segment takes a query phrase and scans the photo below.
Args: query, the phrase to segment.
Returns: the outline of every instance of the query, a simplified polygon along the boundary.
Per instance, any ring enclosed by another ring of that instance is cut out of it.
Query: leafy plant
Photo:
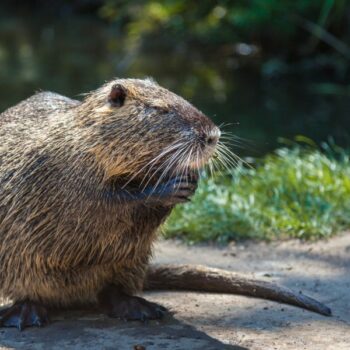
[[[348,154],[343,150],[324,144],[324,152],[308,147],[282,148],[260,160],[254,168],[238,167],[229,175],[218,175],[213,178],[207,178],[202,181],[192,201],[176,208],[164,227],[165,237],[181,237],[189,241],[217,241],[224,242],[235,239],[243,239],[247,238],[262,239],[288,238],[293,237],[307,239],[326,237],[350,227],[350,160]]]

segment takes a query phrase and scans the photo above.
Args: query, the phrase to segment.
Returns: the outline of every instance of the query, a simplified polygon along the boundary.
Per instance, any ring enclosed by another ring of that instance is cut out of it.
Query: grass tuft
[[[325,151],[297,146],[291,149],[283,148],[257,162],[254,168],[249,168],[241,166],[233,170],[232,175],[217,175],[213,178],[206,178],[202,180],[196,194],[190,202],[176,208],[166,223],[164,232],[166,237],[181,237],[190,242],[209,241],[226,242],[230,240],[253,238],[254,239],[278,239],[291,238],[312,239],[328,237],[340,231],[350,227],[350,162],[348,154],[344,151],[328,147]]]

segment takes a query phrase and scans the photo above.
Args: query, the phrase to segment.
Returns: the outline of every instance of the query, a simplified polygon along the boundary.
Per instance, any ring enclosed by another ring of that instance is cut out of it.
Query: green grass
[[[176,208],[166,223],[164,233],[166,237],[181,237],[190,242],[209,241],[226,242],[230,240],[253,238],[254,239],[282,239],[295,237],[303,239],[315,239],[329,236],[350,227],[350,162],[348,154],[342,150],[327,149],[322,151],[298,146],[291,149],[283,148],[257,162],[253,169],[241,166],[232,171],[232,175],[217,175],[213,178],[206,178],[201,181],[196,194],[190,202]]]

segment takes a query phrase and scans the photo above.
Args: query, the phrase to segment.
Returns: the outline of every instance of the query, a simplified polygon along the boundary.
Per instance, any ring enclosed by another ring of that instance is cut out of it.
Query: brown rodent
[[[214,154],[220,135],[219,129],[204,115],[188,102],[150,80],[117,79],[88,94],[81,103],[51,92],[41,92],[0,114],[0,286],[2,295],[13,300],[14,304],[0,312],[2,326],[14,326],[20,329],[30,325],[42,326],[48,322],[48,308],[98,302],[110,316],[133,320],[161,318],[165,311],[163,307],[134,296],[144,288],[172,288],[242,293],[286,302],[326,314],[330,313],[329,309],[313,300],[265,282],[249,281],[228,273],[206,268],[182,266],[172,267],[149,267],[152,247],[158,228],[177,203],[185,202],[195,191],[198,177],[197,172]]]

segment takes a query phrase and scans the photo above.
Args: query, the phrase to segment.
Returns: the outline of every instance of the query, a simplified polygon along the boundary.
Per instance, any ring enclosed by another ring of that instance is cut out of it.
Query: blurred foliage
[[[104,81],[116,77],[142,77],[151,76],[164,86],[188,99],[219,124],[223,123],[227,124],[226,130],[253,141],[244,143],[243,148],[238,151],[242,154],[257,156],[262,155],[276,147],[277,136],[291,137],[299,133],[305,134],[319,142],[327,139],[329,135],[334,136],[338,144],[345,146],[349,144],[350,119],[348,117],[350,102],[345,88],[343,95],[320,95],[321,89],[314,85],[310,86],[310,81],[316,83],[322,75],[313,71],[314,67],[329,65],[330,57],[319,56],[317,60],[304,61],[305,71],[297,65],[290,67],[276,58],[263,64],[264,70],[263,75],[253,67],[246,67],[246,59],[222,55],[221,53],[190,46],[174,50],[164,50],[161,43],[154,38],[150,38],[154,46],[152,50],[130,50],[125,38],[114,26],[88,16],[72,16],[65,19],[50,20],[38,13],[31,16],[0,16],[0,79],[2,86],[0,90],[0,111],[31,95],[41,89],[51,90],[75,98],[80,98],[79,94],[96,88]],[[289,72],[288,79],[281,79],[280,74],[285,71]],[[339,76],[346,69],[339,68]]]
[[[350,162],[349,153],[337,147],[325,143],[323,151],[316,149],[312,146],[282,148],[260,160],[253,169],[241,165],[230,175],[219,175],[202,181],[192,201],[177,207],[165,225],[165,237],[180,237],[192,242],[203,241],[214,241],[225,242],[231,240],[251,238],[258,239],[294,238],[311,239],[327,237],[342,230],[350,228]],[[305,137],[300,140],[309,141]]]
[[[193,0],[33,0],[3,0],[0,11],[6,14],[5,18],[10,18],[12,14],[25,16],[29,19],[38,16],[49,24],[53,17],[65,20],[75,18],[86,18],[102,20],[110,25],[109,31],[114,34],[114,41],[109,43],[112,49],[121,45],[128,51],[128,59],[132,60],[137,56],[153,50],[176,53],[192,50],[208,56],[216,56],[219,66],[226,57],[227,63],[238,69],[247,67],[258,70],[264,78],[270,79],[298,72],[307,74],[311,71],[321,71],[338,80],[347,81],[350,76],[349,62],[350,56],[350,5],[348,0],[219,0],[205,0],[200,2]],[[71,24],[72,34],[75,30],[75,25]]]
[[[349,4],[347,0],[248,0],[239,0],[235,1],[225,0],[205,0],[200,2],[193,0],[166,0],[162,1],[152,0],[146,1],[134,0],[130,1],[116,0],[106,0],[99,12],[101,16],[125,28],[131,45],[138,45],[146,37],[155,35],[164,37],[171,45],[175,42],[197,42],[216,46],[241,42],[250,44],[254,43],[263,48],[263,54],[272,53],[295,55],[309,54],[315,50],[323,38],[323,30],[332,32],[336,35],[344,36],[349,34],[344,28],[348,23]],[[256,52],[247,46],[237,48],[239,54],[247,55]],[[314,24],[312,28],[306,24]]]

